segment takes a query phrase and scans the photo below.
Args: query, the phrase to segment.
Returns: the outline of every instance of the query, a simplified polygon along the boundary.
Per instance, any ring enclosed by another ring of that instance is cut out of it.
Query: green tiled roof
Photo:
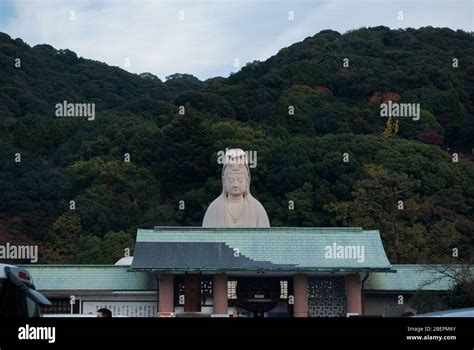
[[[131,271],[129,266],[101,265],[23,265],[31,274],[37,290],[45,291],[68,290],[103,290],[126,291],[156,290],[155,279],[152,275],[145,272]]]
[[[445,276],[429,265],[410,265],[393,265],[393,268],[398,271],[395,273],[374,273],[370,275],[366,282],[365,287],[366,290],[379,291],[415,291],[420,289],[430,291],[445,291],[451,289],[453,282],[451,278]]]
[[[284,271],[388,271],[391,267],[384,251],[379,231],[365,231],[361,228],[284,228],[280,227],[264,228],[229,228],[173,227],[156,227],[152,229],[137,229],[137,243],[132,268],[145,270],[166,271],[199,270],[205,271],[218,270],[273,270]],[[334,244],[341,246],[359,246],[364,248],[364,260],[350,259],[329,259],[325,257],[325,248]],[[232,253],[239,252],[237,257]]]

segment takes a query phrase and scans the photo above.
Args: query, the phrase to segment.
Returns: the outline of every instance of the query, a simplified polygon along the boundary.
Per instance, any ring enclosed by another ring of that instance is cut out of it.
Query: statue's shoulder
[[[265,208],[264,207],[256,198],[252,196],[251,199],[252,205],[256,207],[255,208],[259,210],[259,211],[263,211],[266,212]]]
[[[223,196],[219,196],[213,200],[209,205],[207,209],[207,211],[211,210],[211,211],[217,208],[223,204],[222,198],[221,197]]]
[[[207,208],[203,219],[203,223],[202,226],[205,227],[219,227],[221,224],[221,218],[224,212],[223,205],[222,196],[219,196],[211,202]]]
[[[253,197],[252,200],[252,205],[254,208],[254,210],[257,214],[257,227],[270,227],[270,223],[269,220],[268,215],[264,207],[258,200]]]

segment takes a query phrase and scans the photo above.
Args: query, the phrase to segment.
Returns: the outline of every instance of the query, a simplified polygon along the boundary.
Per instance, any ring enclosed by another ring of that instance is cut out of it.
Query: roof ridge
[[[210,227],[190,226],[155,226],[152,228],[138,228],[138,230],[146,230],[153,231],[157,229],[176,230],[203,230],[216,231],[220,230],[233,231],[237,231],[241,230],[243,231],[266,230],[270,231],[289,230],[304,230],[302,231],[311,230],[332,230],[355,231],[364,231],[363,227],[243,227],[221,228]],[[366,230],[369,231],[377,231],[375,230]]]

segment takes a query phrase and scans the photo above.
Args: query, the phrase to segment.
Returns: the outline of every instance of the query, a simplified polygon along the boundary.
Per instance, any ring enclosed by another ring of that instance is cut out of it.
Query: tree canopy
[[[132,74],[119,68],[79,57],[71,50],[58,50],[48,45],[31,46],[0,32],[0,230],[41,243],[43,262],[112,263],[122,255],[125,248],[132,248],[136,228],[157,225],[200,226],[207,206],[220,192],[220,167],[217,163],[217,151],[235,147],[258,152],[258,166],[252,170],[252,191],[268,212],[272,226],[357,226],[380,230],[391,263],[452,261],[454,248],[462,258],[470,257],[474,236],[474,164],[467,155],[474,147],[474,41],[471,33],[431,27],[401,30],[375,26],[340,34],[334,31],[324,31],[280,51],[264,62],[252,62],[227,78],[215,78],[202,81],[189,74],[177,73],[162,80],[152,73]],[[388,133],[388,119],[380,116],[380,104],[388,101],[420,104],[420,118],[394,118]],[[62,102],[95,103],[96,117],[93,122],[83,118],[56,118],[55,105]]]

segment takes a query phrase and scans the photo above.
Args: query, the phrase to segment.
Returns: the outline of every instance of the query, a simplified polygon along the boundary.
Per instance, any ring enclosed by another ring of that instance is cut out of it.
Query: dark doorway
[[[281,291],[280,278],[263,277],[246,277],[237,279],[237,298],[235,305],[253,313],[255,317],[264,317],[264,313],[273,310],[280,300]]]
[[[201,312],[201,276],[198,274],[186,274],[184,277],[184,312]]]

